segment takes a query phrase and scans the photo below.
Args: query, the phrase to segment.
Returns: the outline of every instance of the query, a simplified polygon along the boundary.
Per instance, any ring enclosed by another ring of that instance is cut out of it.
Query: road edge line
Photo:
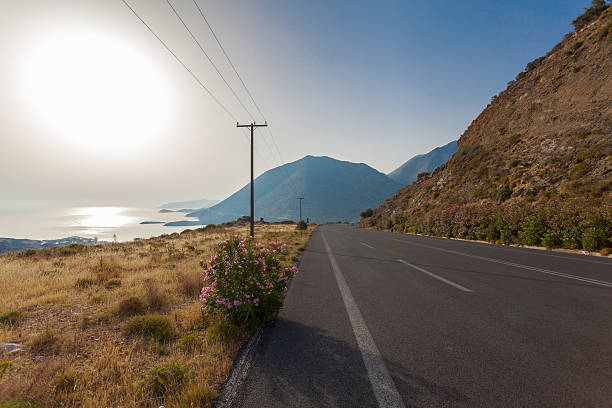
[[[324,233],[321,233],[322,240],[326,248],[331,265],[353,330],[374,393],[380,408],[394,407],[401,408],[405,408],[403,401],[377,347],[356,303],[326,239]]]

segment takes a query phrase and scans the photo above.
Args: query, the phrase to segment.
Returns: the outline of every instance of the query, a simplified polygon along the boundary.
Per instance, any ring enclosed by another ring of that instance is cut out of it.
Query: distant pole
[[[251,136],[250,157],[251,157],[250,168],[251,172],[250,193],[251,197],[250,204],[250,236],[254,238],[254,185],[253,181],[254,177],[254,168],[253,161],[254,143],[254,129],[258,127],[267,127],[267,122],[262,125],[258,125],[254,122],[247,125],[241,125],[237,123],[237,128],[244,127],[250,127]]]
[[[299,221],[303,220],[302,219],[302,200],[305,198],[301,197],[296,198],[299,200]]]

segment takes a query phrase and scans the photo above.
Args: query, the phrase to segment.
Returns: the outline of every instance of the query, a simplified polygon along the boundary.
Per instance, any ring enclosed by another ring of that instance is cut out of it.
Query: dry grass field
[[[236,234],[246,237],[248,226],[212,228],[123,243],[88,246],[73,245],[68,247],[0,255],[0,343],[20,343],[23,350],[10,353],[0,351],[0,408],[11,407],[79,406],[86,407],[190,407],[209,406],[227,375],[239,348],[248,337],[248,330],[219,322],[219,318],[203,313],[198,297],[202,286],[200,261],[208,259],[219,241]],[[260,242],[284,241],[290,251],[285,262],[290,263],[304,248],[313,230],[297,231],[295,225],[266,225],[256,227],[256,240]]]

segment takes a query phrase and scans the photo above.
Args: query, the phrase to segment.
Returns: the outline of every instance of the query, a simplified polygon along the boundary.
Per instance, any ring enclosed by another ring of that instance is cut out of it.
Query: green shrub
[[[502,185],[497,191],[497,199],[499,202],[503,202],[512,197],[512,192],[511,188],[507,185]]]
[[[5,372],[11,367],[13,366],[13,363],[10,361],[3,361],[1,362],[0,363],[0,379],[4,376]]]
[[[141,315],[145,314],[146,308],[143,302],[137,297],[129,297],[129,298],[122,300],[119,304],[117,308],[117,314],[124,317],[130,316]]]
[[[152,338],[160,342],[168,342],[174,337],[174,331],[171,322],[167,317],[155,314],[148,314],[150,315],[138,316],[133,317],[126,322],[123,327],[124,333],[128,335],[140,335]]]
[[[47,352],[58,352],[60,347],[59,342],[60,338],[58,334],[51,330],[47,330],[42,333],[36,336],[34,336],[30,342],[30,348],[34,353],[41,354]]]
[[[306,230],[307,228],[307,223],[303,220],[301,220],[297,223],[296,228],[298,230]]]
[[[188,351],[190,351],[198,347],[202,344],[202,339],[196,334],[194,332],[183,337],[180,342],[180,346],[183,350]]]
[[[8,401],[0,402],[0,408],[39,408],[40,404],[33,402],[24,401],[20,400],[10,400]]]
[[[546,247],[547,248],[555,248],[559,247],[562,243],[560,238],[557,235],[550,231],[544,233],[542,239],[542,246]]]
[[[80,278],[82,279],[78,279],[75,283],[75,287],[79,289],[84,289],[89,287],[93,285],[96,282],[92,279],[88,278]]]
[[[595,21],[608,6],[605,0],[591,0],[591,7],[585,8],[585,12],[572,21],[576,32],[593,21]]]
[[[121,286],[121,280],[116,278],[114,278],[109,280],[104,284],[105,288],[111,290],[120,286]]]
[[[205,407],[210,406],[212,401],[216,399],[219,395],[211,386],[205,383],[193,383],[185,386],[178,398],[178,406],[185,407]]]
[[[73,369],[70,368],[62,372],[56,374],[53,379],[52,383],[56,391],[65,392],[69,392],[74,390],[76,386],[76,382],[77,378],[76,373]]]
[[[220,323],[215,325],[209,326],[206,331],[206,339],[208,342],[217,341],[224,342],[228,341],[233,340],[239,337],[240,333],[240,329],[236,326],[230,323]]]
[[[2,314],[0,314],[0,324],[9,325],[13,326],[18,324],[24,317],[24,314],[20,311],[12,310],[14,311],[9,311]]]
[[[360,217],[363,218],[371,217],[373,214],[373,210],[371,208],[367,208],[367,209],[363,211],[360,213]]]
[[[142,390],[146,393],[159,398],[178,391],[186,379],[188,371],[186,367],[177,362],[172,362],[164,364],[155,365],[141,376],[143,377]]]
[[[593,226],[586,229],[583,233],[581,242],[584,249],[588,251],[596,251],[608,244],[607,236],[604,230],[595,226]]]
[[[38,252],[34,249],[25,249],[27,250],[23,250],[17,253],[17,257],[23,257],[21,258],[30,257],[36,254]]]

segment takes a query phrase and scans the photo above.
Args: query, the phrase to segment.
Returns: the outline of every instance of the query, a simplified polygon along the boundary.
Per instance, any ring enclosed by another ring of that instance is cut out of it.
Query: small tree
[[[601,14],[608,6],[605,0],[591,0],[591,7],[585,8],[585,12],[579,16],[574,20],[572,22],[576,31],[580,30],[582,28],[591,22],[597,19]]]
[[[371,217],[373,214],[373,210],[371,208],[367,208],[367,209],[363,211],[360,213],[360,217],[363,218]]]

